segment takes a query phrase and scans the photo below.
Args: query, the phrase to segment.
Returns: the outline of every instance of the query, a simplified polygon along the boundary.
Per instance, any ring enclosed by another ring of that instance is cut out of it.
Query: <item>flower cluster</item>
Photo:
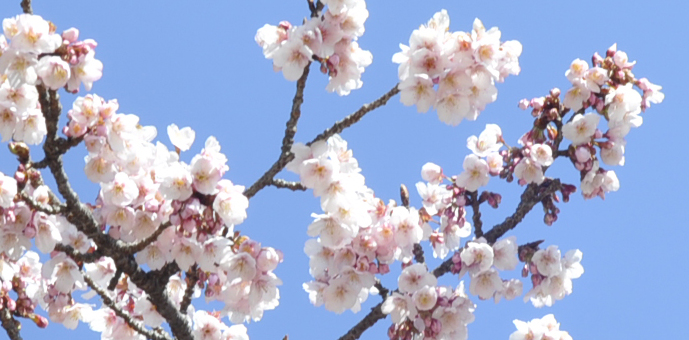
[[[455,289],[444,286],[437,286],[437,278],[429,272],[424,264],[418,263],[405,268],[399,278],[399,289],[387,297],[382,306],[381,311],[385,314],[390,314],[393,322],[388,331],[389,338],[402,340],[419,338],[428,339],[467,339],[468,335],[467,325],[475,320],[473,313],[476,306],[467,296],[464,292],[463,282]]]
[[[29,144],[39,144],[47,133],[45,122],[38,100],[38,92],[35,86],[41,84],[50,89],[65,87],[68,91],[76,93],[82,81],[88,91],[93,83],[102,76],[102,63],[94,58],[96,42],[90,39],[78,42],[78,31],[73,28],[66,31],[61,36],[55,33],[55,25],[36,15],[22,14],[12,18],[3,19],[4,35],[0,35],[0,134],[4,143],[10,139]]]
[[[503,298],[511,300],[522,294],[522,282],[516,279],[502,280],[499,275],[498,270],[514,270],[518,262],[516,238],[512,236],[499,241],[492,245],[487,244],[484,238],[480,238],[475,241],[468,242],[463,250],[454,254],[452,260],[454,265],[452,269],[452,273],[459,273],[460,278],[466,273],[470,274],[471,281],[469,289],[471,294],[476,295],[482,300],[493,298],[497,304]]]
[[[262,47],[265,58],[273,60],[273,66],[276,71],[281,71],[287,80],[294,81],[301,77],[306,66],[313,60],[321,62],[321,72],[329,74],[329,82],[326,88],[329,92],[336,92],[340,95],[347,95],[353,90],[358,89],[362,87],[361,75],[366,67],[372,63],[372,56],[370,52],[361,49],[356,41],[364,32],[364,23],[368,17],[365,0],[331,0],[321,2],[328,7],[324,14],[311,18],[301,26],[294,26],[284,20],[277,26],[267,24],[258,30],[254,40]]]
[[[577,249],[568,251],[562,258],[561,253],[557,246],[552,245],[545,249],[540,249],[534,252],[525,249],[524,253],[519,257],[527,263],[522,271],[522,276],[526,277],[530,272],[533,287],[524,297],[525,302],[530,299],[534,307],[551,306],[557,300],[561,300],[567,295],[572,294],[572,280],[580,277],[584,271],[583,267],[580,263],[583,255],[581,251]]]
[[[393,55],[393,62],[400,64],[399,71],[401,102],[406,106],[416,105],[418,112],[427,112],[432,106],[436,108],[440,120],[450,125],[457,125],[464,119],[475,120],[488,104],[496,100],[497,96],[496,82],[503,82],[505,77],[511,74],[517,75],[520,71],[518,59],[522,51],[522,45],[517,41],[500,42],[501,33],[496,27],[487,30],[479,19],[474,20],[472,33],[460,32],[449,32],[450,19],[446,11],[442,10],[434,15],[427,24],[412,32],[408,46],[400,44],[402,51]]]
[[[513,322],[518,330],[510,335],[509,340],[572,340],[572,338],[568,332],[560,330],[560,325],[552,314],[549,314],[540,319],[534,319],[528,322],[526,322],[519,320],[514,320]]]
[[[630,62],[626,53],[618,50],[615,44],[607,51],[605,59],[596,53],[592,59],[593,67],[581,59],[574,60],[565,75],[572,84],[560,104],[559,90],[553,89],[550,96],[521,101],[519,105],[523,110],[532,106],[534,116],[538,118],[532,131],[523,137],[523,140],[536,143],[540,140],[545,140],[545,135],[550,135],[549,145],[556,148],[559,144],[551,141],[563,137],[571,142],[567,154],[576,168],[581,174],[581,187],[583,196],[587,199],[599,196],[605,199],[605,192],[618,191],[619,181],[614,171],[601,168],[600,161],[610,166],[625,165],[626,136],[633,127],[639,127],[643,120],[640,114],[653,103],[662,103],[664,96],[660,86],[651,83],[645,78],[637,79],[631,71],[636,62]],[[561,137],[549,126],[549,122],[557,122],[561,128]],[[569,110],[575,113],[564,125],[560,121]],[[607,132],[600,126],[602,116],[607,125]],[[635,85],[643,95],[633,88]],[[543,133],[544,126],[548,133]],[[586,113],[589,108],[594,111]]]
[[[304,284],[304,288],[310,295],[311,302],[318,306],[325,304],[326,309],[339,313],[349,309],[356,312],[360,309],[360,303],[365,301],[375,282],[374,273],[388,273],[390,264],[396,259],[411,260],[413,245],[423,239],[423,231],[419,223],[419,215],[417,209],[385,205],[381,200],[374,197],[372,190],[366,187],[357,162],[347,144],[338,134],[325,141],[319,141],[308,147],[298,142],[291,148],[296,158],[287,165],[287,169],[299,174],[302,184],[314,190],[314,195],[321,197],[321,204],[324,214],[314,214],[315,221],[308,227],[308,235],[318,238],[308,240],[304,250],[310,258],[310,273],[316,280]]]

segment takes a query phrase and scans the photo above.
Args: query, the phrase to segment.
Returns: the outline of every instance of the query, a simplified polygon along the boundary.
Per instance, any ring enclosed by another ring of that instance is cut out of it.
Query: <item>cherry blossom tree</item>
[[[388,322],[390,339],[467,339],[478,300],[511,300],[520,297],[537,307],[550,306],[573,292],[573,280],[584,274],[580,249],[565,250],[541,240],[520,241],[509,235],[536,206],[543,206],[545,225],[556,223],[561,206],[579,190],[583,199],[602,199],[621,186],[612,167],[625,165],[626,135],[642,124],[642,112],[665,99],[660,87],[632,73],[635,63],[615,45],[586,61],[576,58],[564,74],[572,86],[564,92],[554,87],[543,96],[520,101],[517,107],[531,113],[532,127],[514,142],[505,139],[499,124],[488,124],[478,136],[468,136],[461,174],[446,174],[440,164],[427,163],[420,170],[421,180],[415,186],[423,204],[411,206],[409,189],[402,184],[398,200],[378,197],[367,184],[354,152],[339,134],[394,97],[422,113],[435,110],[441,123],[453,126],[475,120],[497,97],[499,84],[520,73],[521,42],[503,39],[498,27],[488,28],[477,18],[468,32],[452,30],[448,13],[443,9],[410,33],[409,42],[390,58],[399,65],[397,85],[305,143],[294,141],[306,84],[315,67],[328,79],[325,90],[343,97],[363,87],[362,75],[372,62],[372,54],[359,44],[369,14],[364,0],[308,0],[308,17],[300,26],[286,21],[258,28],[255,39],[275,71],[297,86],[277,161],[251,185],[238,185],[225,177],[229,162],[215,136],[204,136],[204,148],[187,163],[181,159],[197,138],[194,129],[171,124],[166,131],[173,150],[157,139],[157,129],[136,115],[119,113],[119,101],[89,93],[107,68],[95,57],[98,44],[75,28],[60,31],[49,19],[33,14],[30,0],[20,2],[24,13],[4,19],[0,47],[0,136],[18,162],[15,174],[0,174],[0,320],[10,339],[20,339],[21,322],[33,322],[41,328],[55,322],[74,330],[81,322],[106,339],[248,339],[245,323],[258,320],[279,306],[282,281],[274,272],[284,259],[278,245],[264,245],[235,227],[246,221],[250,200],[267,186],[314,193],[321,205],[311,224],[303,227],[310,238],[304,244],[311,281],[303,283],[304,295],[315,306],[337,314],[350,310],[363,316],[341,339],[356,339],[377,322]],[[491,181],[504,181],[524,188],[518,206],[503,222],[484,229],[482,213],[501,204],[502,195],[485,189]],[[87,152],[83,166],[85,178],[101,187],[96,199],[90,203],[79,198],[65,172],[63,156],[83,146]],[[516,331],[508,339],[572,339],[551,314],[528,322],[515,320]],[[571,164],[572,177],[550,178],[548,170],[556,162]],[[401,268],[396,287],[384,287],[380,278]],[[457,286],[440,285],[438,278],[450,274],[462,280]],[[191,301],[218,302],[220,310],[205,311]],[[520,267],[529,284],[503,273]],[[367,312],[361,306],[373,295],[381,300]],[[62,89],[75,97],[71,106],[60,101]],[[284,169],[297,175],[298,182],[278,177]],[[439,265],[426,262],[429,249]]]

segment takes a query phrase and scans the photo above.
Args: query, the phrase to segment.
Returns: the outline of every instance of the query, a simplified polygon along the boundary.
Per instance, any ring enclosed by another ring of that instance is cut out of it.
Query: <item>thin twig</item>
[[[253,197],[258,191],[271,184],[272,180],[287,164],[294,156],[291,152],[291,148],[294,141],[294,136],[296,133],[296,126],[301,113],[301,106],[304,100],[303,94],[309,72],[310,62],[304,69],[302,76],[298,80],[289,119],[286,124],[286,129],[281,148],[281,154],[277,161],[253,184],[249,188],[245,190],[244,195],[248,198]]]
[[[482,226],[481,213],[479,209],[480,207],[480,202],[478,197],[478,193],[476,191],[468,193],[473,213],[472,218],[474,224],[474,228],[475,238],[479,238],[483,236]]]
[[[187,315],[187,309],[191,303],[193,292],[194,294],[195,287],[199,279],[198,271],[197,273],[198,268],[195,263],[190,269],[190,270],[186,272],[187,285],[182,301],[180,305],[180,312]]]
[[[424,252],[422,247],[419,243],[415,243],[413,246],[413,250],[414,260],[418,263],[425,263]]]
[[[166,222],[158,227],[150,236],[144,239],[137,242],[130,243],[126,245],[122,246],[122,251],[128,254],[134,254],[139,252],[145,249],[149,245],[157,240],[157,239],[167,228],[171,226],[171,222]]]
[[[317,141],[324,140],[332,136],[341,132],[363,118],[367,113],[385,105],[388,101],[391,98],[400,92],[397,83],[393,88],[379,98],[372,102],[363,105],[360,109],[349,115],[340,121],[336,122],[333,126],[327,129],[316,137],[306,145],[311,145]]]
[[[110,308],[114,313],[125,321],[129,327],[148,338],[148,339],[161,340],[171,340],[171,338],[168,334],[155,332],[147,329],[145,327],[142,323],[135,319],[128,313],[120,308],[112,299],[104,289],[99,286],[84,272],[82,272],[83,277],[88,286],[93,290],[101,297],[103,304]]]
[[[382,306],[383,302],[376,305],[366,316],[341,337],[337,340],[355,340],[359,338],[367,329],[371,327],[380,320],[385,318],[388,316],[382,312]]]
[[[72,259],[76,262],[87,263],[91,263],[96,261],[102,257],[103,255],[100,248],[91,253],[82,254],[71,246],[62,244],[57,244],[54,248],[55,251],[60,251],[65,253]]]
[[[64,209],[64,206],[60,206],[52,207],[54,206],[45,205],[41,203],[36,201],[25,192],[21,192],[20,197],[31,209],[35,211],[39,211],[49,215],[53,215],[58,214]]]
[[[561,189],[561,183],[559,179],[546,179],[541,185],[533,184],[529,184],[521,196],[520,202],[515,212],[501,223],[495,226],[490,230],[484,234],[486,240],[490,245],[494,243],[508,231],[516,227],[533,207],[547,197]]]
[[[33,14],[31,2],[31,0],[22,0],[20,4],[24,14]]]
[[[271,183],[269,184],[271,185],[278,188],[284,188],[289,189],[293,191],[305,191],[309,188],[307,188],[299,182],[287,181],[283,179],[273,179]]]
[[[364,105],[358,110],[344,118],[343,120],[337,122],[331,127],[327,129],[322,133],[315,137],[311,142],[307,143],[309,146],[317,141],[327,139],[333,135],[341,132],[363,118],[367,113],[385,105],[390,98],[399,93],[398,83],[392,89],[379,98],[372,102]],[[262,177],[243,193],[248,198],[252,198],[255,194],[266,186],[272,183],[272,179],[295,157],[291,152],[287,153],[283,153],[281,156]]]

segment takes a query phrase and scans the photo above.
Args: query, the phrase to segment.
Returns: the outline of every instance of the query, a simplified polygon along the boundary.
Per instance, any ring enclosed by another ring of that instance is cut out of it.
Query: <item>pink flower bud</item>
[[[526,110],[530,105],[530,103],[528,99],[523,99],[519,101],[518,107],[522,110]]]
[[[79,30],[76,28],[72,28],[65,30],[62,34],[62,38],[69,43],[73,43],[77,41],[79,36]]]
[[[257,269],[263,272],[269,272],[275,269],[280,261],[280,257],[275,249],[271,247],[267,247],[260,250],[256,260]]]

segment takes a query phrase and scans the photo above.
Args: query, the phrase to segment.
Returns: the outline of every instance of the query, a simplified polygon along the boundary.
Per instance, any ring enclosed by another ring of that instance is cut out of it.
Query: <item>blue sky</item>
[[[644,124],[627,137],[626,166],[614,168],[621,182],[621,189],[605,198],[585,201],[578,192],[568,204],[559,204],[560,218],[551,228],[544,225],[538,206],[514,232],[520,244],[544,238],[546,245],[555,244],[565,251],[576,248],[583,250],[585,274],[574,282],[574,293],[550,308],[537,309],[518,300],[497,303],[477,300],[476,321],[468,327],[470,339],[506,339],[514,330],[512,319],[528,320],[551,313],[575,339],[689,338],[686,322],[688,268],[685,260],[689,221],[686,211],[687,169],[685,128],[689,120],[679,99],[686,98],[686,34],[686,8],[670,1],[485,2],[487,1],[367,1],[370,14],[360,46],[373,52],[373,63],[363,75],[364,87],[343,98],[324,90],[328,78],[312,68],[296,140],[306,142],[339,119],[388,91],[397,81],[397,66],[390,61],[400,43],[407,43],[411,32],[442,8],[448,9],[452,30],[469,31],[476,16],[488,27],[499,26],[504,40],[518,39],[523,45],[522,73],[498,85],[498,101],[489,105],[476,122],[465,122],[454,128],[441,123],[433,113],[421,115],[399,103],[398,97],[343,133],[360,164],[368,184],[383,199],[397,198],[400,182],[411,188],[420,178],[420,166],[429,161],[441,165],[449,175],[461,172],[467,136],[480,133],[487,123],[500,123],[506,140],[512,144],[533,124],[530,114],[517,108],[518,100],[545,95],[554,86],[566,91],[570,84],[563,75],[574,58],[589,60],[594,51],[602,54],[614,42],[636,62],[634,73],[664,87],[665,102],[644,112]],[[121,112],[138,114],[143,125],[156,125],[160,140],[169,144],[164,128],[171,123],[194,128],[198,139],[190,152],[199,152],[207,135],[216,135],[229,159],[228,179],[249,186],[276,160],[295,86],[273,70],[253,40],[257,28],[284,20],[297,24],[309,13],[305,0],[262,1],[142,2],[60,1],[34,0],[34,12],[55,23],[60,31],[73,26],[81,30],[81,38],[94,38],[99,44],[96,55],[104,64],[104,75],[92,91],[107,99],[118,98]],[[281,339],[286,333],[293,339],[337,339],[381,299],[372,295],[359,314],[336,315],[311,305],[300,284],[309,280],[307,256],[302,251],[311,212],[321,212],[313,194],[267,188],[251,199],[247,221],[236,228],[266,245],[283,250],[286,259],[275,272],[283,281],[279,308],[266,312],[262,321],[248,325],[251,339]],[[494,211],[484,210],[484,225],[494,225],[513,211],[522,188],[493,178],[487,189],[503,194],[502,206]],[[94,199],[98,190],[82,176],[84,149],[80,147],[67,157],[68,173],[83,200]],[[74,333],[55,323],[45,333],[23,321],[25,339],[44,337],[83,339],[100,338],[84,324]],[[562,159],[554,171],[564,182],[578,184],[578,173]],[[384,339],[391,321],[383,320],[361,338]],[[18,0],[0,3],[2,17],[17,15],[21,11]],[[8,173],[16,166],[10,153],[0,150],[0,171]],[[76,96],[63,94],[63,106],[69,106]],[[446,277],[440,282],[454,286],[459,282],[455,277]],[[396,277],[389,273],[383,281],[393,288]],[[420,198],[412,191],[412,203],[419,204]],[[519,270],[501,276],[519,277]],[[291,173],[278,176],[293,179]]]

